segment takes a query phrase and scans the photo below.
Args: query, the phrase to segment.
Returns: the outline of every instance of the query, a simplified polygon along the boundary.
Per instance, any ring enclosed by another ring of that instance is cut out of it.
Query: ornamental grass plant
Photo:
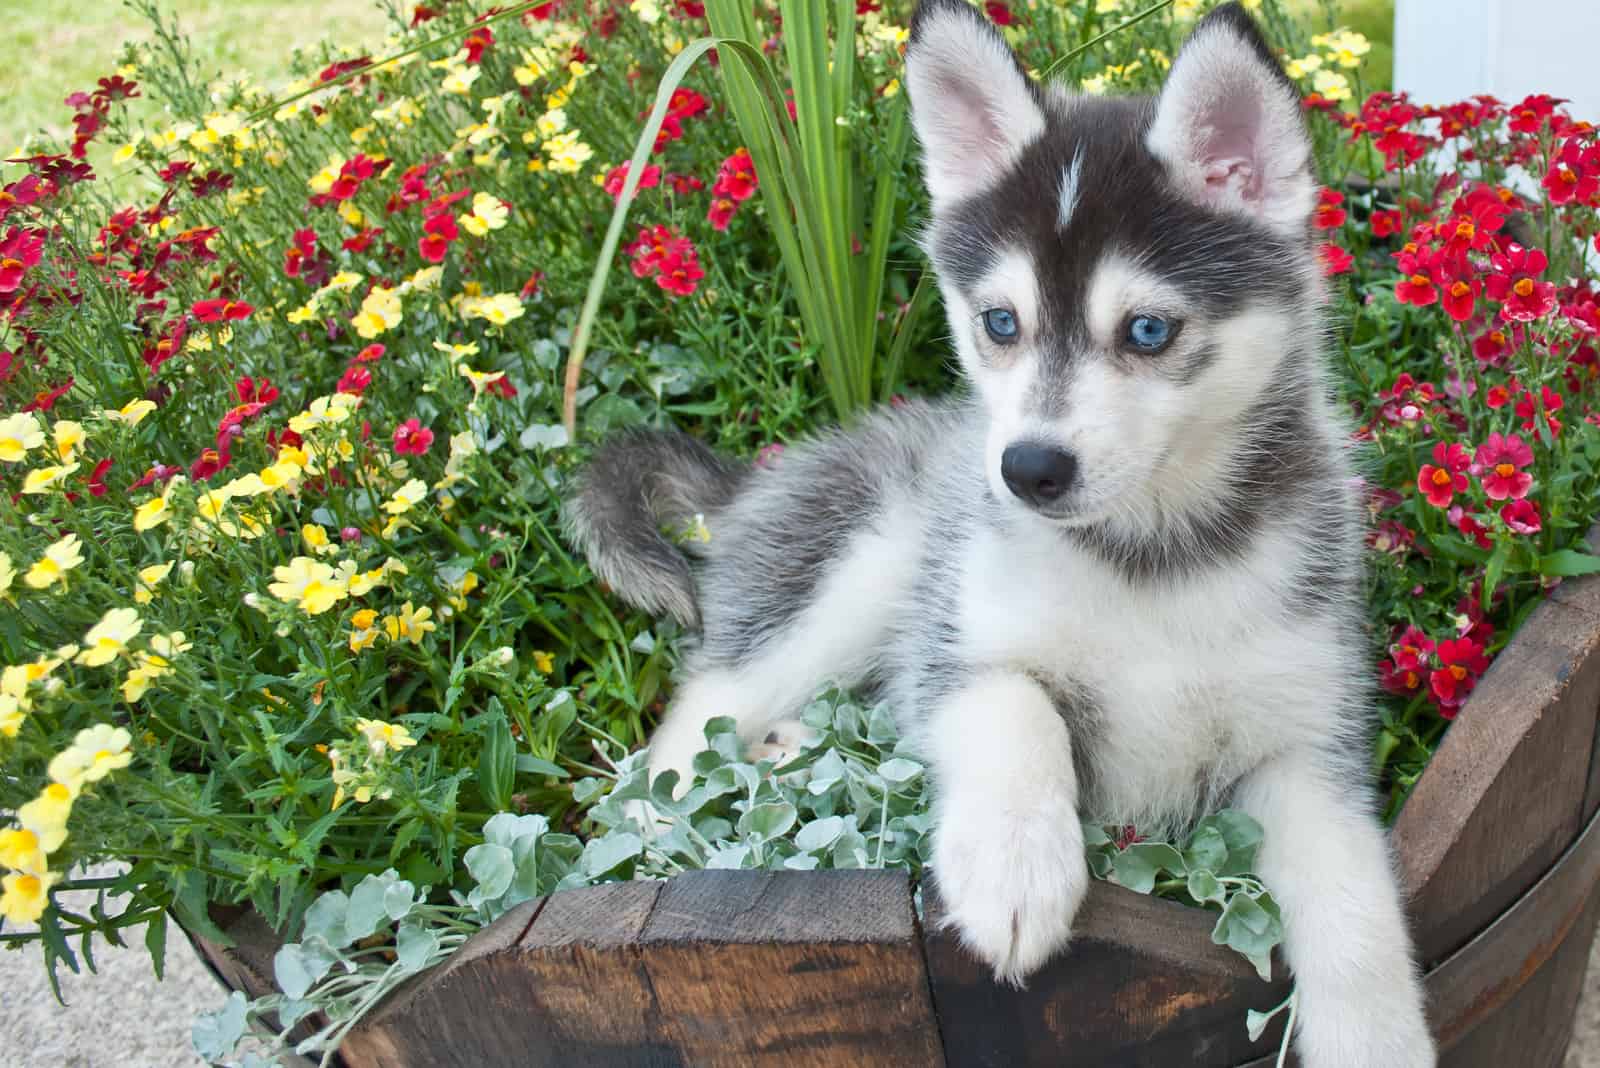
[[[557,534],[565,477],[595,440],[624,426],[671,421],[757,463],[781,463],[783,444],[881,397],[949,390],[936,298],[914,238],[925,211],[899,82],[909,2],[733,5],[722,0],[550,0],[500,9],[465,2],[398,7],[383,50],[359,55],[331,42],[284,87],[203,81],[179,31],[154,7],[155,39],[66,101],[72,136],[5,163],[0,190],[0,940],[38,942],[48,967],[91,965],[95,940],[143,937],[157,955],[169,917],[214,939],[210,905],[248,903],[291,942],[287,1020],[321,1011],[325,1052],[380,986],[436,960],[519,894],[698,867],[921,866],[921,764],[894,739],[887,715],[834,694],[811,712],[825,740],[790,769],[745,762],[727,734],[713,734],[698,785],[673,837],[650,841],[620,817],[622,801],[648,797],[636,755],[664,702],[683,634],[617,606]],[[1482,673],[1549,588],[1600,566],[1582,540],[1596,516],[1600,375],[1600,140],[1549,96],[1429,106],[1362,86],[1366,39],[1332,25],[1303,25],[1263,0],[1255,6],[1301,87],[1325,185],[1315,223],[1324,236],[1335,380],[1368,474],[1372,682],[1382,715],[1372,761],[1394,814]],[[1091,93],[1153,90],[1202,3],[984,3],[1036,75]],[[1247,876],[1250,829],[1225,820],[1199,843],[1139,843],[1137,827],[1094,833],[1096,873],[1226,910],[1270,912],[1270,896]],[[356,940],[388,932],[398,955],[314,999]],[[216,1051],[259,1010],[233,1002],[204,1032]],[[71,886],[101,891],[101,906],[71,912],[54,895]],[[1271,935],[1235,924],[1236,948],[1264,959]],[[73,873],[107,859],[125,872],[89,881]]]

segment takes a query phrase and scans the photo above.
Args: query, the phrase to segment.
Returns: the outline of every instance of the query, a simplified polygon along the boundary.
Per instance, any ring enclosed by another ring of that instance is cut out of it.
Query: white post
[[[1544,92],[1570,101],[1566,109],[1576,119],[1600,120],[1600,0],[1396,0],[1394,88],[1408,92],[1417,103],[1446,104],[1486,92],[1511,105],[1530,93]]]

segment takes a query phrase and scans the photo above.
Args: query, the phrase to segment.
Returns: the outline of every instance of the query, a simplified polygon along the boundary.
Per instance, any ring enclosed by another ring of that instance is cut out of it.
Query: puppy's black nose
[[[1006,486],[1019,498],[1035,507],[1041,507],[1063,496],[1071,487],[1076,476],[1077,462],[1072,454],[1063,450],[1031,443],[1018,443],[1007,447],[1002,456],[1001,474]]]

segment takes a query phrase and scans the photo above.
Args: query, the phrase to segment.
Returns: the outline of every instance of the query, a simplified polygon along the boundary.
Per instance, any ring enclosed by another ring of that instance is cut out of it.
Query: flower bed
[[[781,462],[781,443],[877,397],[945,388],[934,295],[911,237],[923,212],[899,83],[906,5],[858,4],[852,63],[804,65],[830,33],[825,13],[750,21],[737,3],[561,1],[490,12],[418,4],[380,56],[328,53],[276,97],[238,82],[205,87],[171,27],[91,91],[73,95],[74,143],[11,163],[0,201],[0,664],[2,939],[39,941],[47,964],[76,966],[94,939],[140,928],[160,947],[167,915],[215,939],[208,904],[246,903],[299,946],[289,1017],[332,1009],[329,1037],[385,990],[509,907],[555,888],[694,868],[921,866],[921,765],[897,750],[884,713],[830,700],[802,794],[722,745],[674,836],[649,843],[619,818],[682,637],[673,625],[619,612],[556,534],[563,477],[586,445],[618,427],[670,419],[758,462]],[[1557,581],[1600,568],[1580,540],[1596,513],[1600,305],[1594,289],[1600,145],[1547,96],[1426,108],[1381,92],[1356,103],[1364,41],[1341,31],[1311,37],[1265,0],[1260,12],[1301,78],[1327,189],[1318,208],[1338,337],[1333,365],[1369,466],[1373,670],[1385,693],[1374,759],[1394,816],[1491,660]],[[1115,0],[1053,6],[985,5],[1039,72],[1099,92],[1153,89],[1199,5],[1182,1],[1137,20]],[[1136,829],[1113,829],[1097,847],[1097,871],[1128,885],[1183,882],[1182,895],[1240,914],[1270,902],[1241,859],[1227,887],[1191,880],[1215,845],[1138,843]],[[72,914],[53,903],[78,863],[111,857],[129,871],[91,887],[128,895],[120,910]],[[172,124],[134,125],[125,104],[148,93],[168,105]],[[1237,948],[1264,961],[1273,929],[1227,923]],[[797,146],[761,133],[762,108],[788,110]],[[715,70],[701,56],[709,20],[723,37]],[[217,1047],[245,1013],[240,1004],[217,1025]],[[86,159],[113,146],[102,179]]]

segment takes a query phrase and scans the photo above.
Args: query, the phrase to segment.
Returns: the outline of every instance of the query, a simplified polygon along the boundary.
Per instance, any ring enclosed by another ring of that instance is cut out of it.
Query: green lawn
[[[117,0],[0,0],[0,109],[0,150],[9,154],[28,134],[43,129],[57,135],[65,131],[71,113],[61,102],[71,91],[93,88],[97,79],[112,72],[126,42],[149,41],[153,32],[142,17]],[[177,12],[180,28],[192,38],[196,55],[203,57],[207,76],[247,74],[261,84],[284,80],[294,48],[312,45],[325,38],[367,49],[379,46],[386,33],[386,16],[375,0],[164,0],[163,9]]]
[[[0,150],[9,154],[29,133],[43,129],[57,136],[65,131],[70,112],[61,102],[72,90],[93,88],[96,79],[113,71],[125,42],[151,40],[152,32],[142,17],[117,0],[86,0],[80,3],[52,3],[45,0],[0,0],[0,23],[7,30],[0,38]],[[189,35],[212,76],[246,74],[264,85],[285,79],[292,51],[329,38],[364,50],[379,47],[386,32],[386,16],[377,0],[167,0],[162,7],[177,14],[181,29]],[[1364,76],[1368,88],[1387,87],[1392,73],[1392,0],[1338,0],[1336,21],[1366,34],[1374,44]],[[1328,21],[1324,0],[1291,0],[1291,5],[1320,29]]]

